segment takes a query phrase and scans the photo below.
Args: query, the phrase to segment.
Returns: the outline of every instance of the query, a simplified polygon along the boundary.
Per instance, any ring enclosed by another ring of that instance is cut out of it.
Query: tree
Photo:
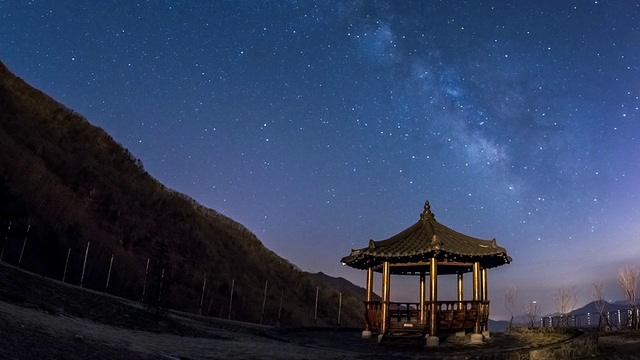
[[[640,274],[640,268],[636,267],[629,266],[618,269],[617,280],[625,295],[629,304],[632,316],[632,327],[637,330],[638,328],[638,311],[636,295],[637,291],[638,281]]]
[[[514,312],[517,307],[518,296],[518,292],[517,288],[513,286],[509,286],[505,292],[505,306],[510,314],[509,331],[513,325],[514,316]]]
[[[562,287],[557,289],[554,295],[554,300],[556,309],[560,314],[560,326],[569,326],[569,320],[568,315],[574,308],[576,304],[576,292],[575,288]]]
[[[529,327],[534,327],[535,322],[537,318],[541,313],[541,309],[538,306],[537,301],[533,300],[529,302],[529,304],[524,307],[525,312],[525,316],[527,317]]]
[[[606,303],[604,295],[604,288],[603,283],[599,282],[600,283],[594,283],[592,289],[592,295],[597,310],[599,314],[598,328],[599,330],[602,326],[609,327],[609,321],[604,315],[604,310]],[[604,320],[604,325],[602,324]]]

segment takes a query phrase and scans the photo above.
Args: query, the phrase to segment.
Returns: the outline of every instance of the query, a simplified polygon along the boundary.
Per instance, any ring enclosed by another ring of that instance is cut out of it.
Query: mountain
[[[616,301],[611,304],[623,306],[628,306],[629,302],[626,300],[618,300],[620,301]]]
[[[489,319],[488,322],[488,330],[492,333],[505,333],[507,330],[509,326],[509,321],[499,320],[495,320]]]
[[[318,273],[307,273],[311,278],[312,282],[317,285],[321,285],[330,288],[338,290],[341,294],[346,294],[358,299],[366,299],[366,289],[355,285],[347,280],[341,277],[336,278],[320,272]],[[371,299],[379,301],[382,299],[377,294],[373,293]]]
[[[603,312],[614,312],[619,310],[621,311],[625,311],[630,308],[627,303],[623,301],[618,301],[613,303],[605,302]],[[574,310],[570,312],[570,315],[579,315],[589,313],[598,313],[596,303],[597,302],[593,301],[580,308]]]
[[[336,322],[339,290],[323,284],[319,289],[317,317],[314,321],[316,284],[309,275],[265,247],[254,234],[237,222],[211,209],[206,208],[187,196],[167,188],[147,173],[142,163],[103,130],[90,124],[88,120],[21,80],[0,64],[0,259],[39,274],[131,299],[142,301],[158,309],[167,307],[245,321],[291,325],[332,324]],[[356,326],[362,324],[362,299],[345,292],[342,301],[342,324]],[[262,311],[265,284],[267,288],[264,315]]]

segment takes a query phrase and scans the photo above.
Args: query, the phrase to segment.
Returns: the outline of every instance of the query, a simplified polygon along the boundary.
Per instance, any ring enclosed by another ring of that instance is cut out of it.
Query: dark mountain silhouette
[[[2,260],[42,275],[104,291],[109,277],[108,292],[115,295],[142,301],[158,308],[169,307],[227,318],[232,290],[233,297],[231,318],[239,320],[290,325],[310,325],[314,320],[316,284],[309,275],[268,249],[244,226],[212,209],[205,208],[189,197],[167,188],[147,173],[142,163],[101,129],[92,125],[83,117],[16,77],[0,62],[0,243]],[[321,283],[318,302],[318,325],[333,325],[336,320],[339,290],[329,283]],[[362,323],[362,298],[354,297],[364,292],[340,283],[351,290],[342,295],[342,324],[356,326]],[[268,282],[264,316],[262,311],[265,282]]]
[[[573,310],[569,312],[569,315],[577,316],[589,313],[597,314],[598,311],[595,300],[579,308]],[[603,311],[606,312],[625,311],[630,308],[627,303],[623,301],[618,301],[611,303],[605,301],[604,307]],[[554,317],[562,315],[557,312],[547,314],[542,317]]]
[[[504,333],[508,330],[509,326],[509,321],[499,320],[495,320],[489,319],[488,322],[488,328],[491,333]]]
[[[335,289],[343,294],[343,297],[346,294],[359,299],[366,299],[366,289],[355,285],[347,280],[341,277],[333,277],[323,273],[319,272],[320,273],[309,273],[313,283],[317,285],[321,285],[325,286],[329,288]],[[374,293],[372,296],[373,300],[381,300],[380,296]]]
[[[580,308],[574,310],[570,312],[570,315],[579,315],[589,313],[598,313],[595,300]],[[613,303],[605,302],[604,308],[604,312],[625,311],[629,308],[628,304],[619,301]]]

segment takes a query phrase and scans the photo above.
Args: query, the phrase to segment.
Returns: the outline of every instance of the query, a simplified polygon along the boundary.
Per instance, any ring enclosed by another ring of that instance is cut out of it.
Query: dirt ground
[[[26,273],[2,263],[0,269],[0,359],[252,359],[275,358],[298,359],[336,359],[353,358],[353,354],[338,350],[318,349],[282,340],[269,335],[271,328],[258,325],[238,323],[215,319],[200,321],[174,314],[159,318],[139,304]]]
[[[600,352],[596,359],[610,359],[614,360],[619,359],[640,359],[640,332],[630,331],[616,331],[612,332],[604,333],[600,335],[598,341]]]
[[[195,316],[190,314],[170,313],[160,318],[140,304],[30,274],[2,263],[0,267],[0,359],[255,359],[320,359],[431,358],[438,358],[438,353],[429,353],[417,347],[379,346],[374,341],[362,341],[359,331],[345,329],[303,329],[284,331],[270,327]],[[613,332],[600,335],[601,353],[597,359],[640,359],[640,332]],[[484,346],[461,350],[474,352],[492,348],[499,344],[500,337]],[[445,346],[439,351],[448,351]]]

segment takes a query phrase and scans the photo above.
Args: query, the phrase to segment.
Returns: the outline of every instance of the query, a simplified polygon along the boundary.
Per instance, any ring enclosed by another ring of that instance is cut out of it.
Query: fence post
[[[3,260],[4,248],[5,250],[4,244],[6,244],[8,241],[8,235],[11,228],[12,222],[13,221],[10,221],[5,235],[5,241],[2,248],[2,250],[0,253],[0,262],[4,261]]]
[[[200,303],[199,310],[199,315],[202,315],[202,308],[204,296],[206,284],[207,276],[206,272],[204,275],[204,277],[202,291]]]
[[[2,251],[0,254],[0,261],[4,261],[1,259],[4,259],[4,246],[9,240],[9,231],[11,231],[11,224],[13,224],[13,220],[10,220],[9,222],[9,226],[7,226],[7,231],[5,235],[4,233],[4,243],[2,247]]]
[[[83,287],[83,283],[85,272],[86,265],[87,261],[88,253],[90,245],[90,241],[89,243],[88,241],[83,264],[83,266],[81,276],[80,286]]]
[[[30,224],[28,224],[28,226],[23,243],[18,263],[18,267],[20,267],[26,245],[27,240],[29,231],[30,231]]]
[[[281,293],[279,305],[278,318],[278,325],[280,325],[281,315],[283,300],[283,295],[284,289],[281,289]]]
[[[144,276],[143,287],[142,296],[140,302],[143,303],[144,303],[145,299],[146,289],[146,285],[148,272],[150,259],[149,257],[146,264],[145,274]]]
[[[68,253],[66,259],[63,273],[62,282],[64,283],[66,278],[67,268],[70,255],[71,248],[68,248]]]
[[[318,300],[319,290],[319,286],[317,286],[315,300],[314,318],[314,321],[313,326],[317,326],[317,316]]]
[[[8,239],[8,235],[12,225],[12,221],[10,221],[8,225],[7,231],[5,235],[5,243]]]
[[[232,283],[230,295],[229,309],[228,312],[228,320],[232,319],[231,318],[232,308],[233,296],[235,281],[235,277],[233,280],[232,278]]]
[[[105,292],[107,291],[109,285],[111,272],[112,270],[112,266],[114,258],[114,255],[112,254],[110,261],[109,269],[107,279],[106,281]]]
[[[210,300],[207,310],[207,315],[205,316],[210,316],[211,313],[210,310],[212,306],[214,298],[214,296],[212,296],[211,295]]]
[[[165,268],[163,267],[161,272],[161,276],[160,281],[158,292],[158,300],[156,309],[157,309],[156,313],[158,314],[158,310],[160,309],[161,305],[162,288],[165,271]]]
[[[263,322],[265,310],[266,300],[267,292],[268,280],[265,281],[265,286],[263,299],[261,315],[260,324],[264,323]]]
[[[340,291],[339,296],[339,302],[338,317],[337,322],[338,326],[340,326],[341,318],[341,312],[342,298],[342,294]]]

